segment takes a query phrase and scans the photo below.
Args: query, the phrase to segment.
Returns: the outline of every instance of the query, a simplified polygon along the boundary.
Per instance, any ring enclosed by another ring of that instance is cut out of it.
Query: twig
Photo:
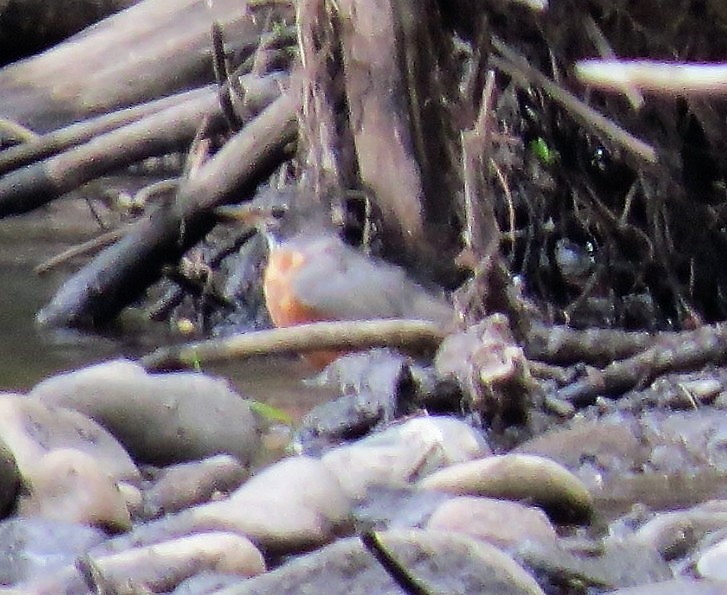
[[[651,164],[657,163],[658,159],[655,148],[634,136],[604,116],[585,104],[574,95],[562,88],[532,67],[527,62],[523,57],[502,41],[493,36],[492,40],[493,46],[503,57],[491,56],[492,64],[526,87],[534,84],[540,87],[554,100],[578,118],[586,125],[601,133],[636,157]]]
[[[216,94],[211,91],[167,108],[140,120],[98,136],[84,144],[57,155],[12,172],[0,178],[0,217],[27,212],[50,201],[92,179],[110,171],[153,155],[160,155],[177,150],[187,145],[194,136],[202,119],[206,116],[219,123],[221,116]],[[270,104],[274,99],[270,94],[270,85],[279,97],[279,78],[259,80],[258,89],[248,91],[248,98],[255,94],[261,102],[260,109]]]
[[[646,332],[627,332],[619,330],[593,328],[586,330],[578,330],[565,326],[534,324],[530,328],[525,338],[524,350],[528,358],[555,364],[572,364],[578,362],[593,364],[608,362],[629,357],[653,345],[661,337],[668,334],[656,335]]]
[[[75,257],[95,252],[110,245],[120,239],[126,232],[129,228],[121,227],[102,234],[92,239],[72,247],[46,260],[34,268],[34,273],[41,275],[45,274],[70,260]]]
[[[93,326],[113,319],[123,307],[134,301],[149,285],[156,281],[163,266],[178,259],[186,250],[200,240],[215,225],[210,213],[213,208],[248,196],[289,154],[289,147],[296,139],[296,115],[298,104],[292,95],[284,94],[248,124],[201,167],[197,175],[181,185],[176,201],[139,220],[121,240],[105,250],[83,269],[67,280],[51,301],[38,315],[39,322],[57,326]]]
[[[598,88],[621,91],[625,85],[631,85],[648,92],[661,93],[672,95],[692,95],[723,96],[727,94],[727,64],[723,63],[706,64],[672,63],[644,60],[594,60],[577,61],[575,69],[576,76],[583,82]]]
[[[616,60],[617,56],[609,44],[604,34],[591,15],[586,15],[584,22],[586,31],[603,59]],[[645,101],[638,88],[630,83],[626,83],[617,87],[627,98],[633,109],[639,109],[643,106]]]
[[[291,327],[252,332],[176,346],[161,348],[141,359],[141,363],[147,370],[156,370],[216,361],[251,357],[259,355],[339,349],[346,350],[388,346],[409,349],[435,348],[445,336],[442,329],[434,323],[420,320],[390,319],[385,320],[319,322]]]
[[[598,395],[617,396],[635,387],[646,385],[660,375],[669,372],[698,369],[709,363],[720,364],[727,360],[727,323],[718,323],[691,331],[676,333],[667,337],[661,337],[658,343],[640,353],[622,361],[615,362],[600,371],[591,369],[587,377],[558,391],[554,397],[572,402],[579,406],[591,404]]]
[[[412,576],[408,570],[403,567],[400,561],[396,560],[381,542],[377,533],[373,531],[367,531],[360,535],[361,542],[399,587],[408,595],[430,595],[430,591],[423,586]]]

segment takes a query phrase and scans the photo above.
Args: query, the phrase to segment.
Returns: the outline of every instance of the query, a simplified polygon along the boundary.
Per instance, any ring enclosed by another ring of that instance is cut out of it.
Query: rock
[[[664,559],[673,560],[687,555],[708,533],[727,528],[727,501],[713,501],[688,509],[661,513],[640,527],[631,538],[635,542],[654,549],[659,552]]]
[[[21,396],[3,395],[0,398],[0,438],[7,446],[14,456],[21,474],[25,477],[29,475],[42,457],[51,450],[69,448],[81,451],[96,459],[105,472],[118,481],[124,480],[137,484],[140,478],[138,470],[125,450],[107,431],[92,420],[77,412],[51,406],[47,406],[35,399]]]
[[[510,454],[499,456],[493,456],[454,465],[433,473],[419,482],[419,488],[432,489],[460,495],[476,495],[497,498],[528,501],[543,508],[552,518],[570,522],[583,522],[589,520],[594,509],[590,494],[581,481],[563,467],[550,459],[529,455]]]
[[[246,401],[231,389],[225,381],[197,373],[147,374],[141,366],[126,360],[114,360],[47,379],[36,386],[30,394],[44,403],[73,409],[89,416],[104,426],[122,442],[137,461],[161,466],[178,462],[196,460],[223,453],[231,454],[244,464],[249,463],[258,450],[260,438],[255,417]]]
[[[242,484],[249,474],[249,470],[235,458],[229,455],[217,455],[201,461],[184,463],[161,469],[153,480],[153,485],[144,492],[144,516],[150,518],[179,511],[190,506],[208,501],[215,495],[227,495]]]
[[[595,421],[575,421],[568,427],[558,427],[526,442],[514,449],[513,453],[536,455],[549,458],[563,465],[574,473],[590,487],[599,487],[605,479],[635,470],[635,462],[644,460],[648,453],[640,439],[641,434],[637,420],[633,416],[618,414]]]
[[[106,535],[100,530],[83,525],[39,518],[13,518],[0,523],[0,584],[9,585],[40,576],[46,575],[74,562],[77,557],[85,553],[90,548],[106,539]]]
[[[654,550],[637,544],[608,541],[593,544],[592,548],[584,548],[584,543],[577,543],[571,549],[567,549],[567,542],[543,541],[522,541],[513,553],[523,565],[545,580],[566,586],[571,585],[578,588],[593,587],[600,591],[629,586],[654,583],[672,578],[672,571],[663,559]]]
[[[533,578],[509,556],[491,545],[465,536],[432,531],[412,530],[377,532],[377,539],[410,577],[428,593],[475,593],[485,595],[542,595],[543,592]],[[316,552],[302,556],[273,571],[219,592],[225,595],[247,595],[275,593],[279,595],[306,593],[345,593],[349,595],[400,595],[403,591],[367,549],[359,538],[352,537],[338,541]]]
[[[638,416],[622,411],[607,415],[595,421],[574,420],[567,428],[558,428],[522,444],[512,452],[545,456],[562,464],[581,478],[590,488],[604,487],[603,498],[607,499],[614,490],[609,481],[621,482],[626,474],[648,474],[686,477],[691,475],[723,473],[727,470],[727,458],[725,446],[727,439],[727,419],[721,411],[705,408],[695,411],[645,411]],[[657,496],[662,497],[653,504],[661,508],[673,507],[681,502],[673,500],[674,492],[666,493],[662,490]]]
[[[283,460],[260,472],[234,492],[228,500],[210,503],[190,509],[195,523],[241,533],[264,547],[265,551],[284,552],[300,551],[329,542],[341,530],[349,527],[351,518],[351,503],[335,476],[318,460],[301,456]]]
[[[224,588],[238,584],[241,580],[239,576],[226,573],[218,573],[204,572],[185,580],[173,591],[172,595],[204,595],[217,593]]]
[[[709,547],[699,555],[696,566],[696,570],[701,577],[717,581],[727,581],[727,540],[723,540]]]
[[[404,529],[419,527],[423,527],[434,512],[441,504],[453,498],[448,494],[427,490],[419,490],[410,486],[403,488],[396,488],[381,486],[373,486],[367,490],[366,497],[362,500],[357,501],[353,512],[356,525],[359,531],[363,530]]]
[[[336,359],[315,378],[316,385],[333,387],[341,396],[318,405],[305,415],[296,434],[295,441],[299,452],[314,455],[335,444],[363,436],[378,424],[388,423],[411,408],[416,391],[411,373],[411,359],[391,349],[371,349],[346,355]]]
[[[444,466],[480,457],[491,452],[479,433],[466,423],[450,417],[425,416],[409,420],[349,445],[331,450],[322,457],[323,463],[335,473],[344,488],[352,498],[362,498],[371,486],[402,487],[434,470]]]
[[[20,473],[14,456],[10,448],[0,439],[0,518],[4,517],[6,513],[14,503],[21,483]]]
[[[216,572],[235,574],[242,578],[254,576],[265,571],[265,564],[261,553],[250,541],[239,535],[221,532],[208,532],[168,541],[149,546],[132,548],[125,551],[101,556],[85,556],[79,562],[100,582],[97,591],[108,592],[168,592],[173,590],[184,580],[199,573]],[[87,591],[75,566],[70,566],[51,576],[39,577],[21,585],[23,593],[83,593]]]
[[[326,544],[345,531],[351,531],[352,504],[335,477],[320,461],[307,457],[292,457],[272,465],[253,477],[239,488],[227,499],[203,504],[140,526],[129,533],[110,540],[92,552],[94,556],[105,555],[141,545],[149,545],[200,532],[221,531],[240,534],[249,538],[268,552],[282,554],[303,551]]]
[[[30,488],[21,495],[18,504],[18,513],[25,517],[36,516],[54,520],[85,524],[115,531],[125,531],[131,528],[130,515],[124,498],[114,480],[103,469],[95,458],[81,451],[70,449],[56,449],[45,454],[37,464],[27,473],[25,479]]]
[[[675,579],[667,581],[645,585],[632,587],[611,591],[609,595],[724,595],[724,583],[715,582],[703,580],[700,581],[687,579]]]
[[[487,498],[469,497],[458,497],[447,501],[440,505],[432,515],[425,528],[432,530],[449,531],[467,534],[507,549],[526,540],[553,541],[557,538],[555,530],[546,516],[541,510],[515,502]]]

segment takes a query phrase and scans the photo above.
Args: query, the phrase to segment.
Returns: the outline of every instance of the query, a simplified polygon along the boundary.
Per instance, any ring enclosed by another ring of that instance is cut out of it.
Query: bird
[[[448,329],[455,322],[454,309],[446,299],[413,280],[402,267],[368,255],[344,241],[333,225],[330,211],[308,201],[300,208],[291,203],[289,192],[278,191],[274,206],[258,208],[242,205],[216,208],[217,218],[253,223],[264,236],[268,246],[268,259],[261,278],[266,306],[273,324],[280,328],[321,321],[350,321],[404,318],[429,321]],[[338,351],[317,351],[304,354],[303,358],[316,368],[321,369],[344,353]]]

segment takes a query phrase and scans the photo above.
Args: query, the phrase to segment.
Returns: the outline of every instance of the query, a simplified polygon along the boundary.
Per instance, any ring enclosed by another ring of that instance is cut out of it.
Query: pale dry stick
[[[636,157],[651,164],[657,163],[658,157],[655,149],[649,144],[634,136],[612,121],[585,104],[574,95],[557,85],[541,73],[529,65],[525,59],[506,44],[493,36],[492,41],[493,45],[502,56],[491,56],[491,63],[496,67],[513,78],[520,84],[525,87],[536,85],[544,91],[555,101],[588,126],[598,131]]]
[[[722,96],[727,95],[727,63],[700,64],[690,63],[672,63],[644,60],[584,60],[576,63],[575,74],[582,82],[598,88],[618,91],[627,83],[644,91],[672,95],[691,95]]]
[[[611,47],[601,29],[590,15],[587,15],[584,20],[586,31],[602,58],[610,60],[617,60],[617,56]],[[645,101],[639,90],[632,84],[626,83],[618,88],[625,96],[631,105],[632,109],[637,110],[644,106]]]
[[[518,4],[526,7],[534,11],[538,12],[542,12],[548,8],[548,0],[504,0],[503,3],[506,4],[510,3],[514,4]]]
[[[200,363],[205,364],[217,361],[238,359],[275,354],[304,352],[334,349],[351,350],[378,347],[393,347],[407,349],[435,349],[446,335],[440,326],[430,321],[401,319],[377,320],[316,322],[289,327],[258,331],[181,345],[161,348],[142,358],[141,363],[147,370],[159,370],[183,366],[192,367]]]
[[[487,162],[490,152],[490,146],[491,132],[488,124],[494,88],[494,71],[488,71],[482,93],[479,113],[472,129],[461,132],[461,139],[463,168],[465,219],[466,229],[465,238],[469,249],[478,259],[482,259],[489,255],[487,248],[493,238],[485,238],[481,226],[483,219],[487,216],[486,223],[490,229],[494,220],[494,212],[491,208],[485,214],[483,202],[490,197],[483,197],[480,179],[482,164]]]

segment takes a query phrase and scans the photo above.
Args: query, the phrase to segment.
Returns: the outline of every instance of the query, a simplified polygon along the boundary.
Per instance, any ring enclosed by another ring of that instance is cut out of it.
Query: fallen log
[[[214,207],[243,199],[251,194],[256,186],[268,177],[286,155],[286,148],[296,138],[298,98],[285,93],[224,145],[221,150],[198,170],[197,174],[182,185],[174,204],[162,207],[136,223],[125,237],[99,254],[95,259],[65,282],[48,305],[39,312],[37,318],[40,323],[52,326],[91,327],[110,321],[158,278],[164,265],[175,261],[189,248],[198,242],[214,225],[214,219],[210,212]]]
[[[241,54],[250,53],[257,47],[262,25],[253,18],[244,1],[236,0],[145,0],[108,18],[44,53],[0,69],[0,116],[15,121],[39,132],[46,132],[76,121],[212,82],[213,78],[210,44],[210,30],[214,21],[220,25],[227,46]]]
[[[24,213],[34,209],[68,192],[93,179],[122,167],[135,163],[145,158],[185,149],[194,137],[204,119],[208,118],[211,130],[219,129],[223,122],[222,113],[216,92],[210,88],[206,92],[135,122],[96,137],[87,143],[55,156],[12,172],[0,178],[0,217]],[[251,115],[257,112],[280,93],[280,77],[272,76],[254,81],[247,79],[246,105]]]
[[[7,0],[0,3],[0,55],[4,64],[42,50],[78,32],[84,28],[115,12],[134,4],[139,0],[67,0],[63,2],[49,2],[45,0]]]
[[[165,109],[182,103],[193,98],[208,95],[213,89],[212,85],[196,89],[134,106],[76,123],[52,132],[38,136],[31,140],[8,148],[0,152],[0,175],[84,143],[99,135],[132,123]]]

